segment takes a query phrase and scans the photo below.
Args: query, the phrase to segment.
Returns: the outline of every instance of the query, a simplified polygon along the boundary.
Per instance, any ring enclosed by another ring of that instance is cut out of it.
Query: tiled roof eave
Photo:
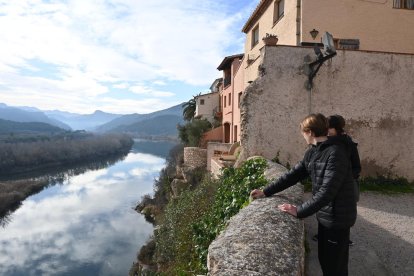
[[[242,29],[242,32],[247,33],[254,25],[257,21],[262,15],[269,5],[273,0],[261,0],[249,18],[245,24]]]

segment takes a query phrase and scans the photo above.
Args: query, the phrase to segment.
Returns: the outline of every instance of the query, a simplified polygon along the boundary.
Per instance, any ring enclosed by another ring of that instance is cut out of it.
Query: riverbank
[[[355,243],[350,248],[349,271],[349,275],[374,275],[378,276],[395,275],[414,275],[414,194],[383,194],[375,192],[362,192],[358,204],[358,217],[355,226],[351,228],[351,240]],[[306,275],[321,275],[317,254],[317,242],[312,240],[312,236],[317,233],[317,225],[316,218],[313,216],[305,219],[305,225],[307,236],[307,240],[310,250],[306,257],[307,268]],[[306,193],[305,197],[310,198],[310,193]]]
[[[31,195],[40,191],[49,183],[47,179],[40,180],[25,180],[4,182],[0,182],[0,221],[8,212],[13,211],[18,208],[21,202],[26,198]]]
[[[68,164],[56,163],[46,164],[39,166],[29,166],[21,170],[14,170],[7,174],[0,175],[0,220],[9,213],[15,211],[26,198],[41,191],[47,186],[52,184],[61,182],[66,178],[84,173],[89,170],[95,170],[103,168],[113,164],[122,159],[127,155],[128,151],[125,150],[117,154],[109,155],[98,160],[92,159],[81,160]]]
[[[95,162],[113,156],[121,154],[124,155],[129,152],[134,142],[129,136],[123,135],[93,135],[92,134],[82,137],[70,136],[70,138],[64,137],[55,138],[49,137],[51,140],[40,140],[28,142],[4,142],[0,143],[0,160],[3,160],[0,164],[0,179],[4,179],[10,177],[20,174],[69,165],[77,164],[81,162]]]

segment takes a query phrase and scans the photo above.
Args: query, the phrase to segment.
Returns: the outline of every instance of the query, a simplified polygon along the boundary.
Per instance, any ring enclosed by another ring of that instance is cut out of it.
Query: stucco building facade
[[[414,181],[414,171],[412,167],[414,160],[414,146],[412,142],[414,135],[414,88],[412,81],[414,74],[414,54],[406,54],[345,50],[338,50],[337,56],[323,66],[314,80],[314,88],[310,91],[303,86],[308,77],[304,69],[304,56],[315,56],[312,48],[297,46],[278,46],[274,47],[264,46],[262,66],[265,73],[250,85],[245,91],[241,104],[242,122],[241,142],[242,148],[241,161],[251,156],[258,155],[271,159],[278,155],[282,163],[294,164],[302,158],[307,146],[300,132],[299,123],[308,113],[322,113],[326,115],[341,114],[346,120],[347,124],[345,128],[358,144],[363,176],[388,175],[394,177],[404,177]]]
[[[219,92],[217,91],[218,92],[213,92],[196,96],[195,98],[196,102],[196,106],[195,117],[205,118],[206,119],[212,123],[215,119],[215,115],[219,108]]]
[[[246,34],[245,47],[245,58],[242,65],[245,72],[244,83],[245,87],[252,81],[258,77],[258,67],[260,63],[260,50],[264,45],[262,38],[268,33],[278,35],[278,45],[310,46],[321,42],[322,35],[327,31],[332,34],[337,48],[377,51],[414,54],[414,0],[314,0],[310,1],[298,0],[294,1],[276,0],[261,0],[243,27],[242,31]],[[316,31],[312,38],[311,31]]]
[[[223,137],[223,143],[233,143],[240,140],[240,110],[239,103],[241,98],[241,94],[244,89],[243,81],[244,73],[240,67],[244,54],[238,54],[226,57],[225,57],[217,69],[223,72],[223,88],[220,94],[220,105],[222,113]]]

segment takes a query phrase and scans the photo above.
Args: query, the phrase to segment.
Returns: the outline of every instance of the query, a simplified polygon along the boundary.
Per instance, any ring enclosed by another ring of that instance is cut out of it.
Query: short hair
[[[333,128],[336,130],[337,134],[341,134],[345,132],[344,130],[345,124],[345,119],[340,115],[336,115],[338,114],[330,116],[326,119],[328,119],[329,128]]]
[[[319,113],[315,114],[311,114],[305,117],[300,124],[300,127],[302,132],[306,132],[311,131],[316,136],[314,137],[326,136],[328,132],[328,122],[326,118],[323,114]]]

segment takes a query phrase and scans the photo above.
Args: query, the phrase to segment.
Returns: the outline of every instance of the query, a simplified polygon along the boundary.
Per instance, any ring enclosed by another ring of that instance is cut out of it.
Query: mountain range
[[[21,133],[59,133],[65,131],[64,129],[45,123],[41,122],[19,122],[7,120],[0,119],[0,134],[5,134],[14,133],[12,134]]]
[[[183,122],[182,115],[182,104],[177,105],[166,109],[146,114],[136,114],[138,113],[124,115],[108,113],[98,110],[91,114],[79,114],[56,110],[49,110],[43,111],[33,107],[12,107],[0,102],[0,119],[16,122],[25,123],[35,122],[47,124],[65,130],[84,130],[103,133],[108,132],[120,132],[129,133],[139,137],[150,136],[177,136],[177,132],[176,125]],[[45,128],[44,125],[35,124],[33,127]],[[25,127],[33,130],[26,123]]]

